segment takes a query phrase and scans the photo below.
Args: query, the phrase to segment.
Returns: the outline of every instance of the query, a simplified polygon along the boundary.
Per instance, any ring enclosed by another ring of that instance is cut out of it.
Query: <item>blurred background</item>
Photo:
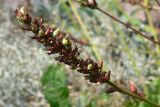
[[[104,70],[111,70],[111,80],[118,84],[122,85],[128,89],[128,81],[133,81],[141,92],[143,92],[146,97],[152,101],[160,105],[160,47],[139,36],[123,26],[98,11],[80,7],[77,3],[70,0],[0,0],[0,107],[152,107],[144,102],[140,102],[129,97],[116,92],[112,94],[107,94],[106,92],[109,87],[105,84],[92,84],[88,81],[84,79],[83,75],[72,70],[67,66],[58,63],[54,60],[54,56],[48,56],[41,45],[30,39],[29,37],[34,35],[30,32],[21,31],[19,22],[16,20],[14,10],[23,6],[28,8],[33,16],[39,16],[43,17],[45,22],[58,27],[65,32],[70,33],[76,38],[93,44],[89,46],[85,45],[78,45],[84,52],[86,57],[90,57],[96,59],[91,50],[93,47],[104,62],[105,65]],[[140,0],[97,0],[99,7],[115,16],[116,17],[121,20],[132,25],[139,30],[145,33],[156,40],[160,39],[160,7],[155,0],[143,0],[141,5]],[[87,38],[88,35],[91,38]]]

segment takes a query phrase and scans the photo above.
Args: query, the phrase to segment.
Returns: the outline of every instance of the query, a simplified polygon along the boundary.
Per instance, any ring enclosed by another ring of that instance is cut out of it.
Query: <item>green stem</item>
[[[150,27],[151,31],[153,34],[154,40],[158,41],[158,39],[157,35],[158,35],[154,27],[151,15],[150,14],[149,9],[146,8],[145,11],[148,23]],[[160,49],[158,45],[156,45],[157,55],[160,53]],[[144,5],[148,6],[148,0],[145,0],[144,3]]]
[[[117,85],[110,81],[107,81],[107,83],[116,89],[118,90],[116,91],[120,91],[119,92],[130,96],[136,99],[138,99],[145,102],[150,104],[151,105],[155,106],[156,107],[160,107],[160,105],[157,104],[145,98],[132,93],[126,90],[125,90]]]

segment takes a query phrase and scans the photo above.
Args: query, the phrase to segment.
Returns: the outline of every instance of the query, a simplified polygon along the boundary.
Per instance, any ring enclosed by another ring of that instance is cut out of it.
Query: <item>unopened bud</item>
[[[88,0],[88,4],[93,7],[97,6],[97,4],[95,0]]]
[[[47,29],[45,33],[45,35],[49,35],[50,34],[50,30],[52,29],[48,28]]]
[[[32,32],[37,33],[38,31],[38,27],[37,26],[33,24],[32,27]]]
[[[93,65],[92,64],[88,64],[87,69],[88,70],[89,70],[93,69]]]
[[[40,30],[39,30],[38,34],[39,36],[43,36],[45,33],[43,29],[42,29]]]
[[[62,41],[63,46],[64,45],[68,45],[69,43],[69,42],[68,38],[63,38]]]
[[[131,81],[129,83],[128,81],[130,88],[130,92],[133,93],[137,93],[137,89],[135,83]]]
[[[55,37],[60,31],[60,29],[58,28],[53,32],[52,36]]]
[[[98,68],[102,68],[103,66],[103,60],[100,61],[96,64],[98,64]]]
[[[96,0],[83,0],[79,3],[81,3],[81,6],[89,7],[90,8],[95,9],[97,6]]]

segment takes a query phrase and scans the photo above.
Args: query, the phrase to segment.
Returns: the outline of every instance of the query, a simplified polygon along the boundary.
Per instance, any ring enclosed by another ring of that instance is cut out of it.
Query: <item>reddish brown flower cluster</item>
[[[19,21],[22,22],[22,29],[29,31],[31,31],[35,34],[31,38],[44,45],[46,50],[48,53],[48,55],[54,54],[58,54],[58,55],[55,59],[60,62],[64,63],[70,66],[72,68],[70,69],[76,70],[81,73],[85,74],[85,78],[89,80],[93,83],[103,83],[109,80],[110,78],[110,72],[111,71],[107,72],[102,71],[102,67],[103,63],[102,61],[98,62],[94,62],[93,60],[89,58],[85,60],[81,58],[80,57],[80,53],[81,53],[79,49],[76,45],[72,43],[74,41],[71,41],[69,34],[67,34],[61,31],[57,28],[46,25],[44,25],[42,18],[34,18],[33,21],[29,13],[26,9],[22,7],[20,10],[16,10],[16,16]]]

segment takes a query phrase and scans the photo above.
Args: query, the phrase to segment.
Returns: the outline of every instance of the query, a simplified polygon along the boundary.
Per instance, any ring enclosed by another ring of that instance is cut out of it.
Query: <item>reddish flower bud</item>
[[[45,30],[45,35],[47,36],[51,34],[50,32],[50,28],[47,28],[46,32]]]
[[[129,83],[129,85],[131,94],[132,93],[137,93],[137,89],[135,83],[131,81],[127,83]]]

